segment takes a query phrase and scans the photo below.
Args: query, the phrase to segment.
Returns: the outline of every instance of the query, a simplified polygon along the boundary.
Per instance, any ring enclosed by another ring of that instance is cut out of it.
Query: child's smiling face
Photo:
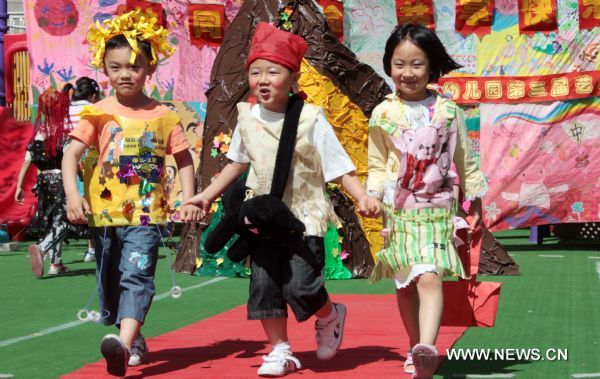
[[[396,87],[400,94],[400,97],[405,100],[412,101],[424,100],[428,95],[426,87],[430,80],[430,64],[426,52],[407,39],[398,44],[394,50],[391,60],[391,76]]]
[[[299,73],[292,73],[289,69],[282,65],[263,59],[257,59],[250,64],[248,71],[248,76],[250,91],[253,96],[267,109],[274,112],[283,113],[286,111],[289,97],[289,93],[293,86],[298,81]]]

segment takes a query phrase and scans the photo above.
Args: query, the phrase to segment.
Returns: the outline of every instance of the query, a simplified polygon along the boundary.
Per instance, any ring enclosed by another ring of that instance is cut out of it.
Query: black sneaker
[[[107,372],[111,375],[120,377],[125,376],[129,359],[130,353],[124,343],[119,336],[112,334],[108,334],[102,339],[101,346],[101,352],[106,361],[107,367]]]
[[[140,333],[133,343],[131,349],[130,353],[131,353],[128,363],[129,366],[137,366],[141,364],[143,356],[147,353],[148,349],[145,339],[141,333]]]

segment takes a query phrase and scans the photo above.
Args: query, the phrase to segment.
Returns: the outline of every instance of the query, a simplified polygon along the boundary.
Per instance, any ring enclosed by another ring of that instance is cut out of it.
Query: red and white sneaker
[[[55,275],[64,274],[70,271],[68,267],[62,264],[51,264],[48,270],[48,275],[51,276]]]
[[[412,357],[414,364],[414,368],[413,379],[428,379],[432,378],[437,368],[438,353],[434,345],[418,344],[412,348]]]

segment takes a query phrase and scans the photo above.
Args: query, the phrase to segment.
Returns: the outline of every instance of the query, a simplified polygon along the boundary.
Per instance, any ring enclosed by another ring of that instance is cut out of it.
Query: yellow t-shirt
[[[90,226],[110,226],[143,225],[167,222],[168,202],[164,188],[166,178],[165,171],[165,155],[174,154],[189,148],[180,120],[179,116],[167,107],[155,101],[143,108],[134,110],[119,104],[115,97],[110,97],[86,108],[80,113],[81,119],[76,128],[70,133],[70,137],[75,138],[90,147],[91,153],[83,160],[85,197],[91,207]]]

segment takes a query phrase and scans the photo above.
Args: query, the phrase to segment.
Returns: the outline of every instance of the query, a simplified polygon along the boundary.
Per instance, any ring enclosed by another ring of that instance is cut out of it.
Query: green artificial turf
[[[600,256],[598,246],[564,246],[549,238],[542,247],[527,242],[527,231],[509,231],[496,234],[499,240],[508,250],[520,266],[522,276],[508,277],[481,277],[481,280],[499,281],[503,283],[495,328],[470,328],[453,348],[504,349],[538,348],[543,356],[546,348],[568,349],[568,361],[526,360],[446,360],[439,369],[437,377],[463,377],[468,374],[475,375],[512,374],[518,378],[565,378],[578,373],[600,373],[600,276],[600,260],[589,256]],[[36,279],[31,274],[25,243],[19,251],[0,253],[0,375],[12,375],[16,378],[55,378],[101,358],[98,347],[101,337],[115,329],[88,322],[62,330],[30,338],[32,334],[75,321],[77,311],[91,301],[91,308],[96,309],[94,263],[83,263],[84,242],[72,242],[65,250],[63,257],[72,272],[64,276]],[[247,295],[248,279],[228,279],[185,291],[178,300],[166,297],[154,302],[144,329],[144,335],[151,337],[188,325],[245,303]],[[351,294],[394,293],[393,285],[388,279],[370,286],[365,280],[341,280],[327,282],[330,293]],[[172,284],[167,257],[171,250],[161,249],[156,279],[157,296],[168,292]],[[215,278],[175,274],[177,284],[185,289]],[[538,255],[563,255],[563,258],[545,258]],[[18,337],[29,338],[11,344]],[[200,344],[203,336],[197,336]]]

